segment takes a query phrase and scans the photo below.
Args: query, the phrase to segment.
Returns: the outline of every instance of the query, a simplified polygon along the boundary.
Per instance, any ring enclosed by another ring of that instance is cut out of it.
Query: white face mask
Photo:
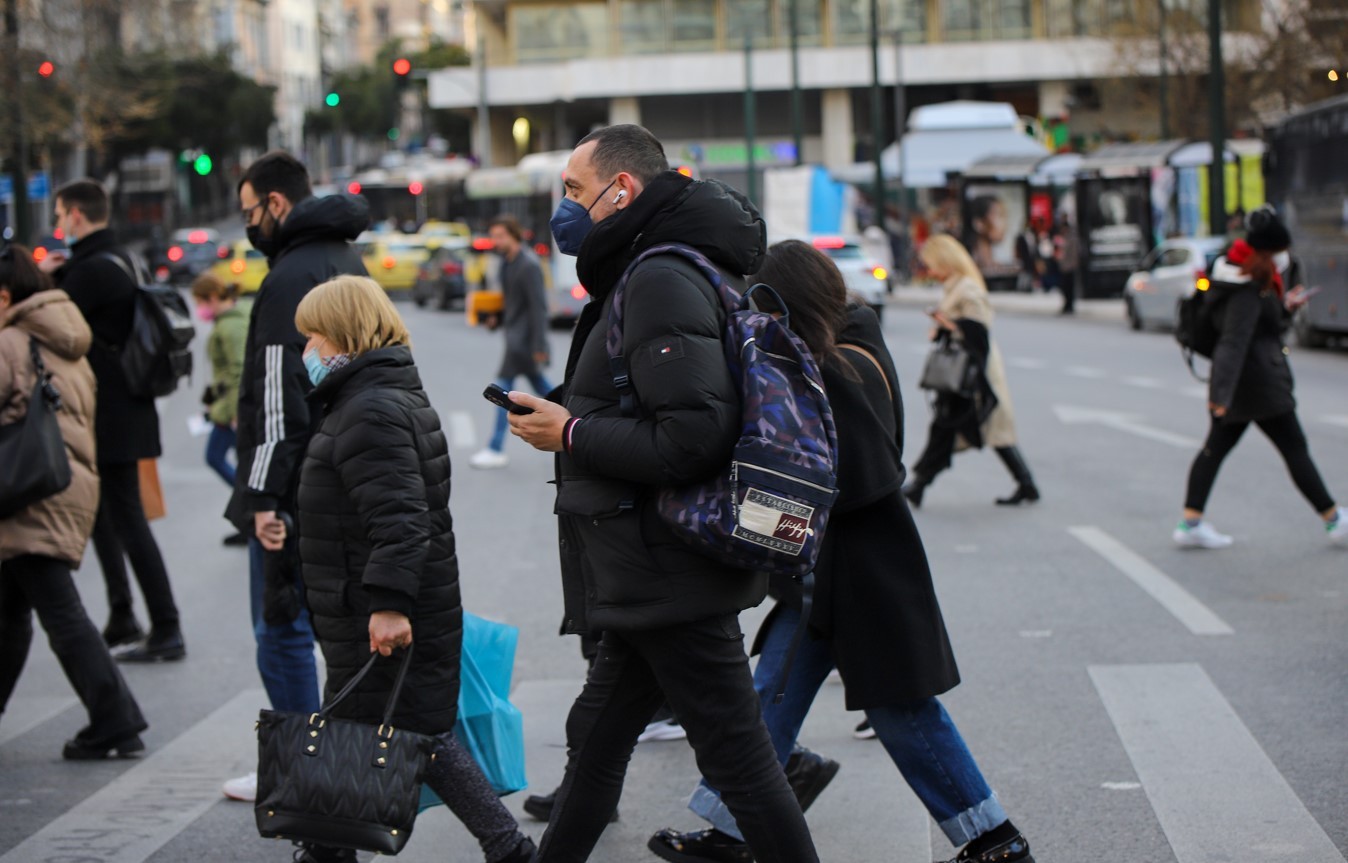
[[[1278,253],[1274,257],[1274,263],[1279,272],[1287,270],[1290,266],[1291,260],[1289,251],[1283,251]]]

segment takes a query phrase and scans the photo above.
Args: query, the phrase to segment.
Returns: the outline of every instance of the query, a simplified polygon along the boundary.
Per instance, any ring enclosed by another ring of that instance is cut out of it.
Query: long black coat
[[[845,348],[821,367],[839,437],[838,474],[839,497],[832,512],[815,571],[815,600],[809,623],[812,635],[830,640],[834,658],[846,688],[848,710],[907,703],[948,691],[959,683],[959,676],[922,543],[902,489],[903,411],[898,378],[874,312],[867,308],[852,309],[842,341],[865,348],[884,369],[884,376],[869,359]],[[774,580],[774,593],[784,603],[799,607],[799,594]]]
[[[73,300],[92,330],[94,338],[88,357],[98,385],[95,425],[97,460],[100,464],[125,464],[145,458],[157,458],[161,453],[159,418],[153,398],[140,398],[130,393],[117,350],[128,341],[133,322],[137,285],[123,268],[106,256],[115,253],[134,271],[129,255],[118,245],[112,232],[106,229],[91,233],[71,246],[71,259],[54,274],[57,283]]]
[[[538,374],[540,370],[536,355],[548,353],[547,331],[548,309],[542,269],[538,260],[529,249],[523,247],[513,261],[504,262],[502,283],[504,298],[502,326],[505,334],[506,348],[497,378],[511,378],[522,375],[529,376]]]
[[[593,298],[581,314],[567,366],[563,402],[578,420],[571,431],[568,450],[558,455],[558,503],[566,632],[651,629],[736,612],[761,602],[767,590],[765,577],[725,566],[680,542],[655,513],[654,496],[660,488],[704,480],[728,466],[739,432],[740,404],[721,345],[726,318],[716,293],[705,277],[683,258],[659,255],[638,265],[626,287],[623,347],[636,399],[636,417],[624,416],[604,345],[612,290],[625,268],[642,250],[667,242],[681,242],[702,251],[736,283],[758,266],[765,246],[764,225],[751,203],[715,181],[696,182],[669,171],[656,179],[625,209],[597,224],[583,243],[577,271]]]
[[[408,347],[397,346],[370,351],[325,379],[310,397],[325,413],[304,457],[299,490],[299,548],[312,624],[327,664],[327,698],[336,693],[369,658],[368,615],[379,610],[398,611],[412,619],[414,660],[393,725],[429,735],[452,730],[456,718],[462,621],[455,542],[448,505],[451,473],[447,445],[436,411],[430,406]],[[336,716],[365,722],[379,722],[398,663],[382,659],[358,690],[339,706]]]
[[[1272,287],[1262,288],[1242,277],[1233,265],[1220,258],[1214,265],[1212,290],[1219,305],[1215,320],[1220,336],[1213,354],[1209,397],[1210,403],[1227,407],[1226,420],[1233,422],[1251,421],[1278,416],[1296,410],[1292,374],[1282,337],[1285,320],[1284,304]]]

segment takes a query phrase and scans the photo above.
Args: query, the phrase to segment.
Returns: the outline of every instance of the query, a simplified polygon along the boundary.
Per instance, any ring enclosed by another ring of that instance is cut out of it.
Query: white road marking
[[[1046,368],[1046,362],[1038,359],[1019,357],[1012,357],[1007,360],[1007,364],[1015,368],[1027,370],[1041,370]]]
[[[1052,637],[1052,630],[1023,630],[1019,632],[1020,637],[1030,639],[1044,639]]]
[[[447,424],[449,429],[450,447],[457,449],[469,449],[475,447],[476,443],[475,425],[471,414],[466,411],[452,411],[447,414]]]
[[[1090,666],[1089,673],[1179,863],[1207,863],[1211,861],[1343,863],[1344,859],[1199,664],[1185,664]]]
[[[1164,386],[1163,382],[1155,378],[1135,376],[1128,376],[1121,379],[1122,384],[1129,386],[1146,389],[1158,389]]]
[[[1194,398],[1198,398],[1207,401],[1209,394],[1209,390],[1207,386],[1198,384],[1186,387],[1178,391],[1182,395]]]
[[[1234,633],[1230,626],[1178,583],[1104,531],[1094,526],[1069,527],[1068,532],[1124,574],[1181,622],[1195,635],[1228,635]]]
[[[1055,405],[1053,410],[1063,424],[1096,424],[1182,449],[1196,449],[1201,442],[1197,439],[1156,428],[1141,422],[1137,414],[1071,406]]]
[[[63,863],[77,860],[104,863],[142,863],[221,800],[221,781],[251,768],[256,761],[256,739],[252,729],[260,707],[267,703],[265,693],[260,689],[243,691],[189,730],[156,751],[0,857],[0,863]]]
[[[24,696],[11,698],[0,722],[0,745],[19,737],[79,703],[76,698],[68,696]]]
[[[1105,790],[1109,790],[1124,791],[1141,789],[1143,786],[1137,782],[1105,782],[1100,786]]]
[[[1336,415],[1332,416],[1325,416],[1321,418],[1325,423],[1342,427],[1348,428],[1348,416],[1342,415]]]
[[[1105,371],[1097,368],[1081,366],[1070,366],[1063,370],[1066,374],[1079,378],[1096,380],[1106,378],[1109,374]]]

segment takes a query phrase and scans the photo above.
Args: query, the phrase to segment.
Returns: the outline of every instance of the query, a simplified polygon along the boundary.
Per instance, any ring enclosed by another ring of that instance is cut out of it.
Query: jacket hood
[[[363,198],[344,193],[320,197],[312,196],[297,203],[280,228],[280,247],[284,249],[319,240],[352,241],[370,225],[369,206]]]
[[[324,404],[330,404],[368,388],[387,387],[411,390],[423,389],[410,346],[396,345],[369,351],[355,358],[347,365],[329,374],[308,396],[309,400]]]
[[[767,247],[765,222],[753,204],[738,191],[717,180],[705,180],[691,183],[688,189],[662,217],[646,226],[636,243],[638,252],[663,243],[676,242],[692,246],[718,265],[736,275],[744,275],[755,272],[761,267]]]
[[[36,338],[45,347],[65,359],[73,361],[86,356],[92,343],[92,333],[79,309],[63,290],[49,290],[40,292],[9,308],[0,319],[0,329],[14,326]]]

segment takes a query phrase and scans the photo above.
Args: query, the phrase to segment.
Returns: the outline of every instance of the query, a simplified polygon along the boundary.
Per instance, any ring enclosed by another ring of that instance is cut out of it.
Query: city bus
[[[1293,328],[1300,344],[1310,347],[1325,347],[1332,339],[1348,336],[1348,161],[1343,157],[1348,145],[1348,94],[1319,102],[1286,117],[1269,131],[1265,162],[1267,197],[1286,221],[1293,238],[1293,253],[1301,263],[1304,286],[1315,293],[1293,318]]]

